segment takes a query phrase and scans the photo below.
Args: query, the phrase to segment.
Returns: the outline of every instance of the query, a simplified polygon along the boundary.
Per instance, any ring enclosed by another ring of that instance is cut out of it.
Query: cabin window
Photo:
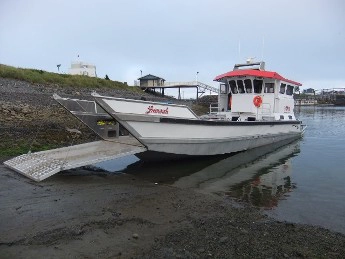
[[[254,82],[254,93],[262,93],[262,90],[263,80],[254,79],[253,84]]]
[[[238,92],[241,93],[245,93],[244,89],[244,85],[242,80],[237,80]]]
[[[274,93],[274,83],[265,83],[265,87],[264,92],[267,93]]]
[[[280,115],[280,120],[284,120],[284,115]]]
[[[236,84],[235,80],[230,80],[229,83],[231,90],[231,91],[233,94],[237,94],[238,93]]]
[[[220,93],[222,94],[226,94],[226,85],[225,84],[221,84],[220,87]]]
[[[244,80],[245,88],[247,93],[252,93],[252,81],[250,79],[246,79]]]
[[[280,89],[279,93],[281,94],[285,94],[285,92],[286,84],[281,83],[283,84],[280,85]]]
[[[287,117],[291,120],[292,120],[292,116],[290,115]]]
[[[294,87],[290,85],[287,85],[286,92],[287,95],[293,95],[293,93]]]

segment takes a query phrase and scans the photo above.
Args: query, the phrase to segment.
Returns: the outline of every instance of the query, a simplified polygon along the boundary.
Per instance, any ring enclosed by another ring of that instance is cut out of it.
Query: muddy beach
[[[85,168],[62,172],[38,183],[24,177],[6,168],[1,163],[0,171],[0,258],[300,258],[344,258],[345,250],[345,236],[322,228],[276,221],[265,216],[259,210],[248,205],[236,203],[230,198],[197,192],[192,189],[181,189],[140,177],[140,171],[135,174],[115,174]],[[34,132],[36,145],[40,145],[49,139],[52,145],[61,146],[71,141],[71,137],[65,137],[65,127],[60,125],[61,120],[70,127],[74,127],[75,121],[56,105],[44,102],[54,89],[48,90],[28,84],[9,80],[0,81],[2,91],[0,95],[1,148],[7,148],[12,143],[19,144]],[[87,129],[81,128],[84,134],[74,142],[86,142],[95,137]],[[41,108],[46,106],[44,120],[40,114]],[[35,133],[38,124],[41,130]]]
[[[341,258],[344,254],[345,236],[320,228],[273,221],[262,215],[259,210],[235,203],[229,199],[217,196],[197,193],[192,190],[176,188],[145,181],[135,176],[123,174],[117,175],[79,169],[58,174],[42,182],[37,183],[1,166],[0,171],[0,193],[1,197],[0,208],[0,258],[160,258],[273,258],[293,258],[300,257]]]

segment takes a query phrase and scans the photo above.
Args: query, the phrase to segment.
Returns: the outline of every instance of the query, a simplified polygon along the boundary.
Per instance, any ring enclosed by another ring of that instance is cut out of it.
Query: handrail
[[[163,88],[165,86],[184,86],[182,85],[191,86],[196,86],[195,81],[187,82],[180,81],[178,82],[164,82],[163,86],[162,84]]]
[[[201,82],[198,81],[196,82],[198,86],[205,89],[205,90],[209,90],[216,93],[219,93],[219,89],[215,87],[205,84]]]
[[[198,81],[187,81],[185,82],[182,81],[178,82],[163,82],[165,83],[161,86],[156,86],[159,87],[172,87],[177,86],[175,87],[182,86],[189,86],[194,87],[192,86],[203,88],[201,89],[212,91],[212,92],[219,93],[219,89],[217,88],[206,84]]]
[[[219,108],[218,103],[210,103],[210,108],[209,106],[210,110],[210,114],[211,114],[219,112]]]
[[[241,67],[251,67],[258,66],[258,69],[261,70],[265,70],[265,62],[262,61],[258,62],[251,62],[251,59],[250,59],[246,62],[248,63],[242,64],[236,64],[234,65],[234,69],[232,70],[237,70]]]

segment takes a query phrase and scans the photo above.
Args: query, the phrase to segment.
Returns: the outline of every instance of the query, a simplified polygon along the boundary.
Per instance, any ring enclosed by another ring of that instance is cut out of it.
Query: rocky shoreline
[[[181,189],[144,180],[139,175],[119,174],[115,175],[107,172],[79,169],[62,172],[38,184],[6,168],[0,164],[0,258],[345,258],[345,236],[322,228],[276,221],[265,216],[256,208],[243,204],[236,203],[228,197],[199,193],[192,189]],[[20,148],[61,146],[69,144],[73,141],[81,143],[96,139],[92,133],[51,100],[50,96],[55,92],[61,95],[88,97],[90,90],[72,89],[62,89],[57,86],[41,86],[15,80],[0,78],[0,125],[1,149],[9,149],[16,145]],[[123,97],[140,98],[144,95],[148,99],[158,97],[119,90],[115,91],[96,89],[100,93]],[[83,134],[77,139],[66,133],[66,127],[80,129]]]
[[[154,101],[168,101],[169,99],[151,95],[144,92],[135,92],[119,89],[88,89],[90,88],[81,89],[69,88],[52,85],[41,85],[5,78],[0,78],[0,136],[4,141],[0,141],[0,150],[14,150],[8,154],[26,153],[30,150],[35,151],[45,148],[53,148],[71,145],[71,143],[78,144],[96,140],[98,139],[91,131],[78,120],[73,117],[56,102],[53,100],[52,95],[56,93],[64,97],[69,97],[85,99],[91,99],[90,93],[95,90],[100,94],[127,98],[138,99],[143,98]],[[72,134],[65,129],[77,129],[83,133],[79,135]],[[5,159],[1,154],[6,152],[0,152],[0,161]]]

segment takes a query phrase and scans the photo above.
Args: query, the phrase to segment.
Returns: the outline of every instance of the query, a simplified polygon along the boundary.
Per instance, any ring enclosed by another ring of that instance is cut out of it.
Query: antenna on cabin
[[[264,40],[264,36],[263,35],[262,42],[262,47],[261,60],[262,62],[264,59],[264,42],[265,44]]]
[[[240,63],[241,61],[241,51],[240,40],[239,38],[238,47],[238,53],[239,57],[238,55],[239,61]]]

